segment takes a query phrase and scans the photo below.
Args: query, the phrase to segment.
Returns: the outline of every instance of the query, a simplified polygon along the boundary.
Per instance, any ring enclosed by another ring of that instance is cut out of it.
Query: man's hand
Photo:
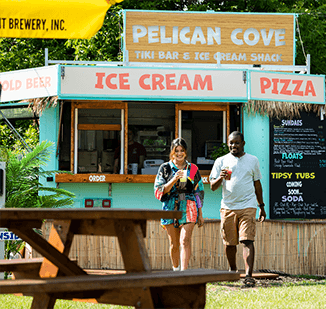
[[[266,217],[266,213],[264,207],[264,206],[260,208],[259,212],[259,216],[258,221],[262,222],[265,221]]]

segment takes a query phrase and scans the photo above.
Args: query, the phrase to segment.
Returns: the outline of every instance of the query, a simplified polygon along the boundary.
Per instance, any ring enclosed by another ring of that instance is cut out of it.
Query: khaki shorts
[[[238,210],[220,209],[221,219],[221,234],[224,244],[230,246],[234,246],[240,243],[239,241],[249,240],[254,241],[255,237],[256,229],[256,208],[245,208],[247,209]]]

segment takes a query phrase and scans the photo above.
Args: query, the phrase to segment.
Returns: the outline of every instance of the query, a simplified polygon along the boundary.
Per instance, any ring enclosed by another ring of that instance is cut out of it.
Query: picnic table
[[[152,271],[144,240],[146,236],[146,225],[148,220],[158,220],[162,218],[181,218],[181,212],[176,211],[120,209],[13,209],[0,209],[0,227],[7,228],[29,244],[44,257],[35,259],[5,260],[0,261],[0,271],[15,271],[15,280],[0,280],[0,294],[19,293],[33,297],[32,309],[46,308],[50,309],[54,307],[56,299],[96,299],[97,302],[129,306],[133,306],[137,308],[204,308],[206,297],[206,282],[239,280],[240,275],[234,272],[205,269],[198,269],[182,271]],[[89,274],[74,261],[68,258],[74,235],[90,235],[117,236],[126,273],[122,274],[98,275]],[[41,229],[44,220],[52,220],[52,226],[48,239],[43,238],[35,229]]]

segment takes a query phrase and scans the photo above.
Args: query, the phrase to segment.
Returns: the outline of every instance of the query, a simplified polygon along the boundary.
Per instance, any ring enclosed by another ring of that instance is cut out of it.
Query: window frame
[[[110,101],[72,101],[71,106],[71,152],[70,169],[74,174],[78,174],[77,170],[78,162],[78,130],[112,130],[121,132],[121,145],[124,145],[124,152],[121,152],[121,157],[120,159],[122,163],[120,173],[123,172],[122,174],[127,174],[127,168],[128,140],[127,133],[128,135],[128,106],[126,102]],[[121,125],[113,124],[115,125],[91,124],[78,124],[78,109],[121,109]]]
[[[174,138],[182,137],[182,111],[223,111],[223,141],[225,144],[227,137],[230,133],[230,106],[228,103],[222,104],[218,103],[206,104],[202,104],[195,102],[197,103],[176,103],[175,108],[175,133],[176,137]]]
[[[75,166],[75,149],[78,149],[78,126],[76,122],[76,109],[121,109],[121,145],[124,145],[124,150],[121,154],[121,162],[123,162],[120,174],[112,174],[90,173],[85,174],[77,173],[73,174],[61,173],[57,173],[55,180],[58,183],[133,183],[153,183],[155,179],[156,175],[144,175],[140,174],[134,175],[128,174],[128,167],[127,163],[128,153],[128,102],[116,101],[90,101],[92,100],[78,101],[71,101],[71,146],[70,171],[73,173]],[[227,137],[230,133],[230,103],[227,102],[223,103],[218,102],[204,103],[204,104],[197,102],[175,102],[175,138],[181,136],[181,111],[223,111],[223,141],[227,139]],[[79,129],[86,129],[90,126],[89,128],[102,130],[102,125],[87,124],[89,125],[81,125]],[[205,183],[208,183],[208,171],[202,171],[205,181]],[[111,125],[113,126],[110,128],[119,129],[118,125]]]

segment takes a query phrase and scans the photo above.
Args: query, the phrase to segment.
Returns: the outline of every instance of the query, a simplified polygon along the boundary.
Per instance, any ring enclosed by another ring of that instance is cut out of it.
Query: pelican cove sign
[[[185,63],[217,63],[217,52],[221,53],[220,58],[222,64],[264,64],[293,65],[294,55],[294,29],[295,23],[294,14],[223,13],[199,12],[167,12],[145,11],[132,11],[126,10],[124,14],[125,20],[124,34],[125,42],[125,52],[128,51],[129,62],[162,62]]]

